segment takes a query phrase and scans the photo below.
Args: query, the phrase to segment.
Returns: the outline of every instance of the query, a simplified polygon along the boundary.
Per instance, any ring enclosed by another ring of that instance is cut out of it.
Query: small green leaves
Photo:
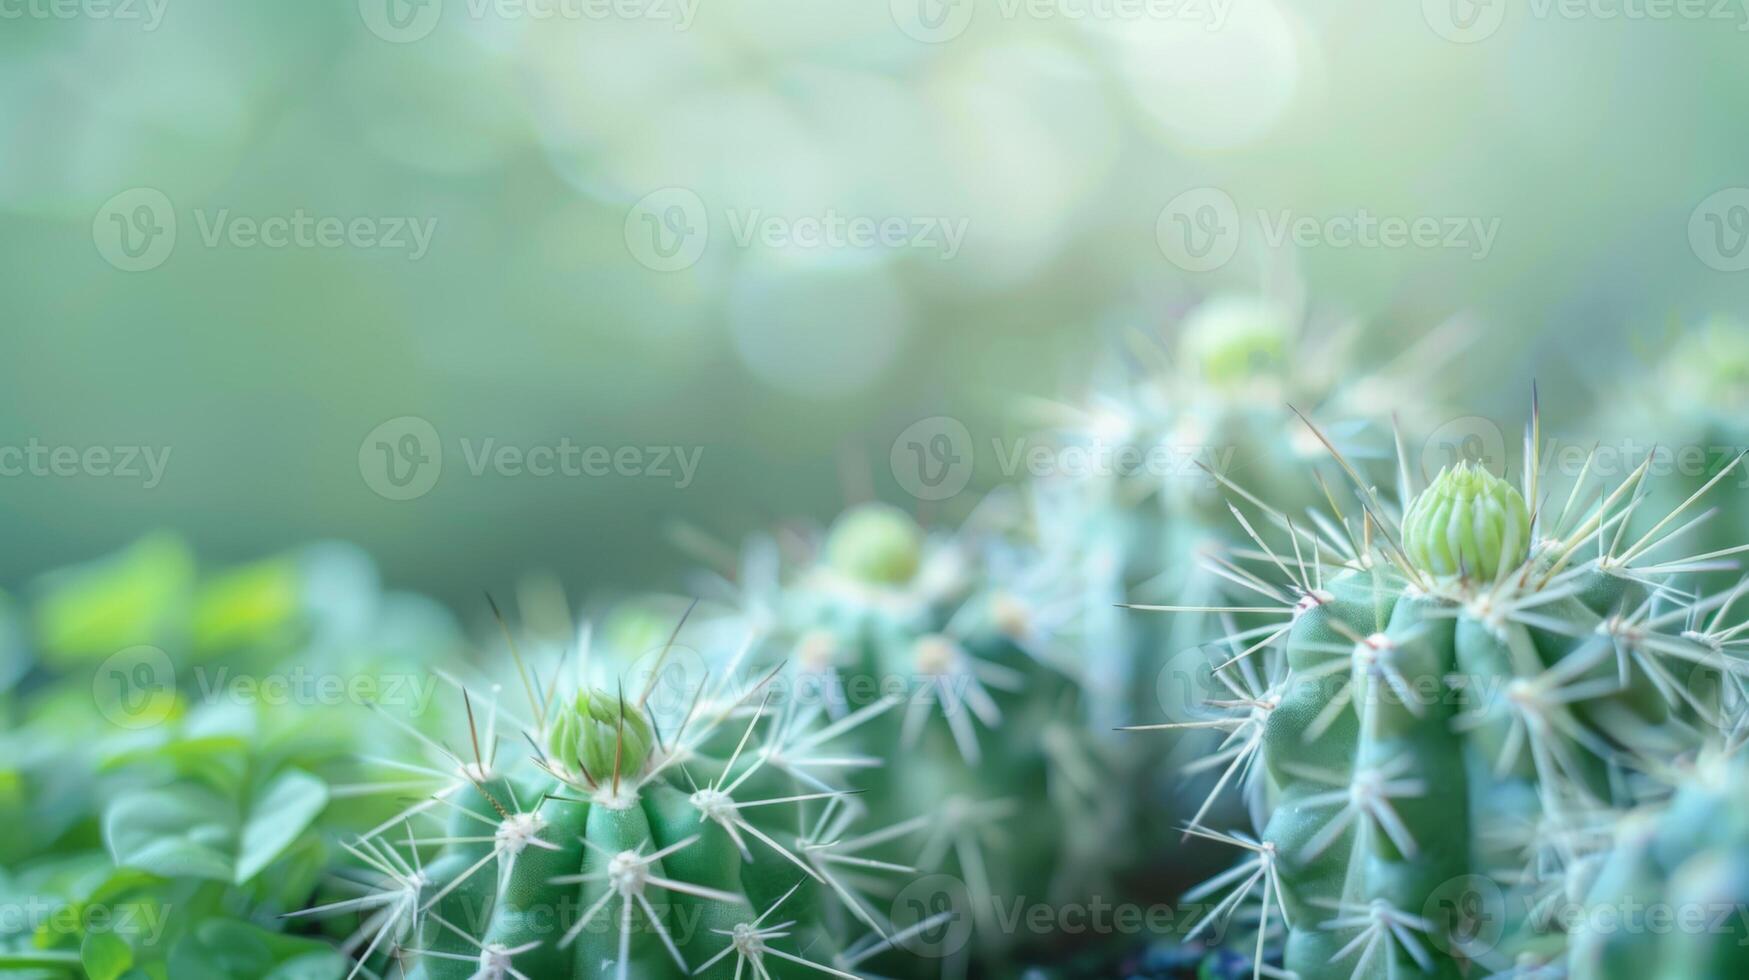
[[[104,818],[104,836],[116,864],[171,878],[191,877],[245,884],[276,860],[307,829],[329,800],[325,783],[302,770],[288,769],[261,785],[243,799],[231,801],[203,787],[186,784],[122,795],[111,804]]]
[[[134,964],[133,950],[125,940],[112,932],[94,932],[86,933],[82,944],[81,963],[90,980],[117,980]]]
[[[1530,522],[1525,502],[1516,488],[1483,468],[1464,462],[1442,472],[1407,508],[1402,523],[1403,548],[1415,568],[1439,577],[1463,576],[1473,580],[1494,580],[1502,570],[1518,567],[1529,556]]]
[[[631,777],[640,773],[654,742],[653,732],[647,719],[635,705],[627,703],[618,695],[597,690],[579,693],[570,711],[560,710],[554,718],[548,737],[548,747],[557,762],[570,772],[581,772],[594,782],[613,780],[618,776]]]
[[[872,585],[901,585],[911,580],[920,565],[923,545],[923,532],[914,520],[899,509],[883,504],[864,504],[846,511],[835,523],[826,541],[827,562],[837,571],[855,580]]]

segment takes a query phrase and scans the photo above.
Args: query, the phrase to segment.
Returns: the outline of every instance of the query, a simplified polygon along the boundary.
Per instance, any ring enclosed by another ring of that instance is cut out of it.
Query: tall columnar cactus
[[[839,763],[823,746],[833,735],[776,706],[766,681],[742,688],[728,676],[690,678],[692,696],[671,702],[652,680],[636,693],[581,686],[568,695],[524,673],[532,721],[516,741],[498,732],[504,711],[464,696],[469,727],[458,742],[435,742],[402,725],[430,751],[429,765],[403,759],[394,766],[433,778],[432,794],[349,845],[367,881],[367,894],[319,906],[310,913],[363,912],[364,924],[347,943],[361,969],[395,958],[410,976],[427,980],[653,978],[846,976],[902,939],[878,906],[858,894],[866,875],[908,871],[904,866],[869,861],[861,852],[886,836],[860,837],[851,829],[864,813],[857,799],[826,783]]]
[[[1622,819],[1600,858],[1601,866],[1583,901],[1568,918],[1576,924],[1569,964],[1572,976],[1589,980],[1677,980],[1749,976],[1749,759],[1739,751],[1734,757],[1708,756],[1681,780],[1670,802]]]
[[[1209,717],[1194,722],[1228,732],[1224,785],[1242,785],[1263,827],[1257,837],[1192,825],[1189,832],[1245,848],[1247,861],[1191,896],[1227,891],[1207,924],[1222,922],[1244,905],[1259,948],[1285,927],[1285,967],[1302,979],[1465,975],[1473,958],[1488,963],[1558,955],[1565,939],[1531,923],[1525,910],[1573,883],[1587,851],[1582,842],[1621,807],[1658,791],[1644,771],[1717,739],[1726,715],[1718,696],[1720,675],[1744,670],[1722,618],[1735,593],[1694,600],[1660,584],[1694,563],[1670,550],[1688,524],[1693,497],[1635,537],[1624,526],[1646,488],[1646,466],[1615,486],[1594,487],[1584,471],[1566,494],[1544,487],[1532,456],[1523,490],[1468,464],[1442,471],[1418,494],[1409,493],[1408,466],[1399,467],[1400,511],[1356,477],[1354,505],[1307,519],[1269,509],[1252,548],[1234,552],[1229,582],[1263,603],[1240,607],[1272,621],[1228,638]],[[1481,883],[1514,896],[1497,904],[1486,948],[1479,947],[1469,886]]]
[[[1024,937],[999,927],[998,910],[1086,896],[1126,846],[1111,830],[1106,768],[1081,721],[1080,690],[1057,637],[1078,604],[1052,589],[1065,579],[1009,528],[1010,500],[989,500],[957,534],[927,534],[909,514],[879,503],[848,509],[802,556],[782,566],[754,557],[744,561],[733,583],[737,630],[753,624],[759,639],[752,656],[757,670],[775,669],[803,709],[861,725],[844,740],[868,758],[889,760],[862,780],[875,821],[918,828],[917,840],[895,841],[884,857],[961,880],[965,890],[941,895],[978,926],[977,940],[993,958]],[[756,541],[747,550],[756,557],[765,546]]]

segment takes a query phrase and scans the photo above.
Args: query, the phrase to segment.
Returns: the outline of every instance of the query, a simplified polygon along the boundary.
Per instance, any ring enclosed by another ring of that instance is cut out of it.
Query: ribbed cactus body
[[[1292,930],[1286,964],[1304,978],[1351,978],[1367,946],[1364,932],[1401,915],[1422,921],[1401,927],[1412,943],[1381,934],[1373,962],[1413,974],[1436,963],[1436,975],[1454,975],[1465,950],[1452,937],[1454,909],[1440,907],[1445,889],[1463,877],[1512,866],[1513,846],[1491,840],[1487,830],[1583,810],[1610,798],[1606,766],[1588,751],[1564,746],[1565,758],[1540,757],[1527,728],[1544,711],[1604,746],[1668,720],[1672,712],[1642,672],[1632,674],[1626,688],[1568,714],[1536,686],[1552,667],[1596,649],[1590,630],[1620,604],[1636,606],[1645,599],[1645,586],[1619,579],[1598,580],[1588,589],[1595,608],[1576,597],[1550,603],[1549,617],[1567,616],[1576,636],[1510,622],[1486,623],[1458,602],[1405,592],[1388,574],[1356,571],[1331,582],[1328,593],[1300,616],[1285,644],[1290,668],[1299,676],[1270,715],[1262,752],[1278,794],[1263,837],[1276,848]],[[1606,679],[1617,670],[1612,660],[1575,673],[1577,681]],[[1343,647],[1352,651],[1335,674],[1327,670]],[[1539,770],[1556,778],[1544,786]]]
[[[1002,951],[1032,937],[997,925],[997,910],[1084,897],[1126,844],[1094,809],[1114,799],[1084,721],[1083,688],[1063,663],[1056,633],[1073,603],[1052,592],[1061,573],[1002,531],[986,528],[926,536],[913,519],[885,505],[861,505],[842,514],[819,545],[819,560],[788,571],[781,592],[777,628],[762,636],[756,670],[779,669],[783,685],[807,709],[854,725],[841,734],[841,743],[867,758],[888,760],[858,776],[873,826],[910,828],[872,853],[886,860],[958,879],[965,887],[952,890],[958,913],[981,926],[976,939],[996,963]]]
[[[1681,784],[1667,805],[1628,816],[1619,826],[1577,917],[1570,960],[1570,975],[1577,980],[1679,980],[1749,976],[1749,759],[1739,753],[1735,759],[1711,759]]]
[[[1228,638],[1231,698],[1214,698],[1211,725],[1230,732],[1231,784],[1244,786],[1262,825],[1257,839],[1193,825],[1192,833],[1246,848],[1246,864],[1192,896],[1239,886],[1223,917],[1244,901],[1261,899],[1262,944],[1284,927],[1285,968],[1304,980],[1473,975],[1478,961],[1495,971],[1560,960],[1569,924],[1541,913],[1585,884],[1599,834],[1623,808],[1659,794],[1652,773],[1716,740],[1730,716],[1724,675],[1745,672],[1723,619],[1733,594],[1697,598],[1667,584],[1693,563],[1662,547],[1685,524],[1682,510],[1660,516],[1641,537],[1623,527],[1645,490],[1638,473],[1623,484],[1563,489],[1533,521],[1520,490],[1489,474],[1462,466],[1442,473],[1394,518],[1373,487],[1359,486],[1360,516],[1326,518],[1310,533],[1282,512],[1267,512],[1278,543],[1261,534],[1251,563],[1284,575],[1279,585],[1234,563],[1233,582],[1251,594],[1278,597],[1285,622]],[[1727,889],[1729,880],[1714,875],[1705,884]]]
[[[416,975],[433,980],[474,980],[495,956],[527,976],[571,979],[733,977],[738,963],[732,951],[706,970],[700,968],[732,947],[736,926],[748,926],[782,899],[782,906],[766,924],[790,923],[783,936],[758,939],[763,947],[828,965],[839,951],[820,918],[821,894],[803,884],[809,874],[754,833],[743,832],[740,844],[706,812],[716,802],[665,778],[635,788],[627,775],[617,795],[609,784],[584,799],[565,781],[535,780],[513,794],[467,790],[463,805],[477,820],[458,813],[450,828],[456,837],[479,837],[487,819],[497,826],[494,842],[451,843],[426,866],[428,895],[436,895],[484,858],[488,861],[459,887],[437,899],[421,929],[421,957]],[[799,805],[779,804],[747,812],[750,822],[791,854],[798,852]],[[798,794],[792,780],[755,775],[736,791],[742,799],[774,799]],[[722,777],[722,762],[698,757],[685,766],[693,778],[710,784]],[[768,952],[763,968],[774,977],[802,976],[807,970]],[[494,811],[515,797],[527,807],[505,818]],[[520,832],[529,835],[525,844],[509,839]],[[483,948],[459,933],[478,936]]]

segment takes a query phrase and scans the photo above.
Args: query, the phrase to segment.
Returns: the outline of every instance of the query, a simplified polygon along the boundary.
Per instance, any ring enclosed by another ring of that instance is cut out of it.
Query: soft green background
[[[372,0],[260,4],[163,0],[161,24],[85,16],[42,0],[0,1],[0,254],[6,259],[0,360],[0,445],[171,446],[165,481],[20,476],[0,480],[0,581],[112,549],[152,526],[184,530],[206,554],[241,558],[319,536],[352,539],[383,559],[392,581],[465,603],[534,566],[559,570],[575,588],[667,582],[684,561],[663,535],[678,520],[733,537],[785,514],[827,516],[850,494],[899,494],[885,461],[895,434],[917,418],[946,413],[964,420],[981,443],[1010,423],[1009,392],[1048,392],[1075,378],[1120,326],[1154,326],[1198,294],[1300,281],[1326,307],[1354,312],[1400,340],[1465,312],[1495,331],[1466,357],[1499,385],[1476,400],[1519,404],[1533,374],[1547,403],[1591,398],[1634,355],[1629,333],[1742,306],[1744,279],[1705,266],[1687,242],[1691,214],[1714,191],[1749,182],[1749,13],[1718,20],[1607,18],[1514,4],[1493,34],[1470,45],[1442,39],[1417,3],[1230,1],[1219,29],[1189,19],[1038,18],[983,0],[957,38],[925,44],[898,28],[916,0],[699,0],[689,30],[646,19],[473,16],[467,0],[447,0],[429,37],[397,45],[366,28]],[[1222,270],[1188,274],[1164,258],[1154,221],[1181,190],[1221,187],[1247,210],[1500,219],[1488,258],[1439,249],[1263,248],[1254,233]],[[656,479],[469,476],[459,438],[501,442],[703,446],[700,477],[684,491]],[[775,213],[966,219],[961,253],[736,247],[722,214]],[[436,218],[432,251],[206,247],[195,220],[225,207],[234,214]],[[662,274],[637,263],[624,233],[632,202],[668,185],[693,189],[712,209],[712,238],[696,266]],[[427,418],[444,437],[447,466],[431,493],[403,503],[376,496],[360,475],[359,443],[386,418]],[[92,230],[107,200],[136,186],[164,191],[181,223],[174,253],[156,270],[128,273],[105,263]]]

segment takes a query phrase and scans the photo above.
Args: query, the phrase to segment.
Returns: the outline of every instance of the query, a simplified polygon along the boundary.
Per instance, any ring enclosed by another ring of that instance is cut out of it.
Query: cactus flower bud
[[[624,704],[623,735],[621,723],[622,700],[616,695],[597,690],[578,694],[571,709],[558,711],[548,735],[548,748],[556,763],[571,772],[584,772],[597,781],[611,779],[617,770],[622,776],[630,777],[640,773],[655,740],[649,722],[635,705]]]
[[[1480,466],[1463,462],[1442,471],[1409,506],[1402,521],[1403,547],[1413,567],[1440,577],[1463,575],[1471,579],[1492,580],[1503,570],[1518,567],[1528,556],[1530,544],[1530,521],[1526,504],[1516,487]]]
[[[912,518],[899,509],[883,504],[865,504],[849,510],[835,522],[826,542],[826,557],[831,566],[840,573],[865,584],[894,586],[906,583],[914,577],[921,563],[924,533]]]

